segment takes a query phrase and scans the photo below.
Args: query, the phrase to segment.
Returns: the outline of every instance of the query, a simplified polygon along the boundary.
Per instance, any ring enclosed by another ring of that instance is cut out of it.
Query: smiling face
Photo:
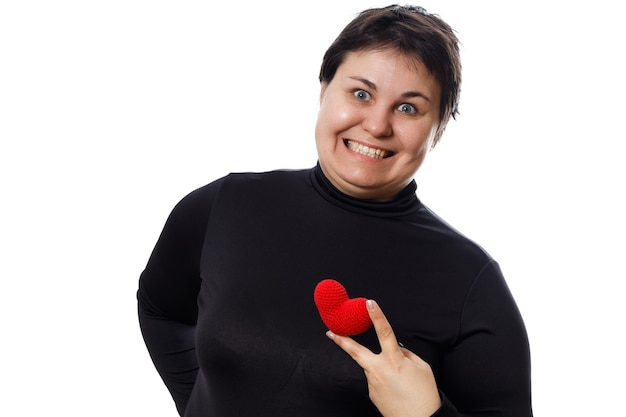
[[[420,62],[392,50],[371,50],[349,53],[330,82],[322,84],[319,115],[315,131],[319,161],[323,172],[335,187],[346,194],[363,199],[387,200],[397,194],[411,181],[431,146],[438,126],[441,89],[437,81]]]

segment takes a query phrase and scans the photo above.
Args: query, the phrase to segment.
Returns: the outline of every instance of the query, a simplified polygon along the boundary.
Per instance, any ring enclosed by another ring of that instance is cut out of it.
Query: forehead
[[[394,49],[366,49],[368,50],[352,51],[347,53],[338,68],[338,71],[347,67],[355,68],[360,66],[364,67],[374,67],[379,66],[391,68],[396,68],[401,67],[401,69],[411,72],[418,73],[423,76],[432,76],[430,71],[418,57],[405,54]]]
[[[399,87],[399,83],[407,86],[418,85],[429,90],[435,95],[439,95],[441,91],[440,84],[436,78],[427,68],[419,58],[405,54],[394,49],[373,49],[368,50],[349,52],[337,70],[337,74],[342,78],[356,76],[367,79],[375,83],[386,83],[390,86]]]

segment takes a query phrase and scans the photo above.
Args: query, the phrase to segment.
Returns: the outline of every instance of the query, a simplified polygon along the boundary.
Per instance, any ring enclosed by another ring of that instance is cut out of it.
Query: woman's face
[[[391,198],[403,189],[412,179],[432,144],[439,122],[438,118],[441,92],[440,85],[421,63],[392,50],[375,50],[348,54],[329,84],[322,83],[319,114],[315,132],[320,165],[326,177],[341,191],[357,198],[384,200]]]

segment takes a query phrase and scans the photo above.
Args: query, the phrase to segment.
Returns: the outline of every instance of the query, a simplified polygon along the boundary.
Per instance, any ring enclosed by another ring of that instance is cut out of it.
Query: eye
[[[371,99],[371,95],[366,91],[361,89],[358,89],[353,91],[353,94],[356,99],[360,101],[367,101]]]
[[[398,110],[403,113],[408,114],[413,114],[417,113],[417,109],[412,105],[407,103],[403,103],[397,107],[397,111]]]

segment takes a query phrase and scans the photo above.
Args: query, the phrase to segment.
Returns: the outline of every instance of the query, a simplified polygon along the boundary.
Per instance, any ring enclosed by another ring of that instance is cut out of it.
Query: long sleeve
[[[444,404],[437,417],[496,415],[500,417],[532,417],[531,399],[530,356],[526,331],[520,314],[497,264],[492,261],[484,268],[476,279],[468,295],[464,306],[459,337],[455,344],[443,357],[441,380],[446,382],[440,388],[445,394]]]
[[[169,216],[145,269],[141,274],[137,296],[139,320],[143,338],[156,368],[174,399],[179,414],[183,414],[196,379],[198,368],[195,346],[195,330],[197,318],[197,296],[200,284],[200,259],[206,226],[209,218],[213,197],[220,183],[214,183],[192,192],[178,203]]]
[[[171,213],[141,279],[138,296],[142,331],[155,366],[172,394],[179,412],[187,417],[251,415],[262,417],[375,416],[379,413],[369,398],[366,377],[357,363],[328,340],[313,301],[314,287],[323,278],[337,278],[354,294],[375,298],[382,306],[402,344],[431,364],[444,403],[435,417],[531,417],[528,343],[523,322],[498,266],[484,250],[448,226],[417,200],[414,184],[394,201],[374,202],[348,198],[321,181],[314,170],[232,174],[193,193],[181,201]],[[374,330],[357,336],[357,341],[372,350],[379,346]]]

